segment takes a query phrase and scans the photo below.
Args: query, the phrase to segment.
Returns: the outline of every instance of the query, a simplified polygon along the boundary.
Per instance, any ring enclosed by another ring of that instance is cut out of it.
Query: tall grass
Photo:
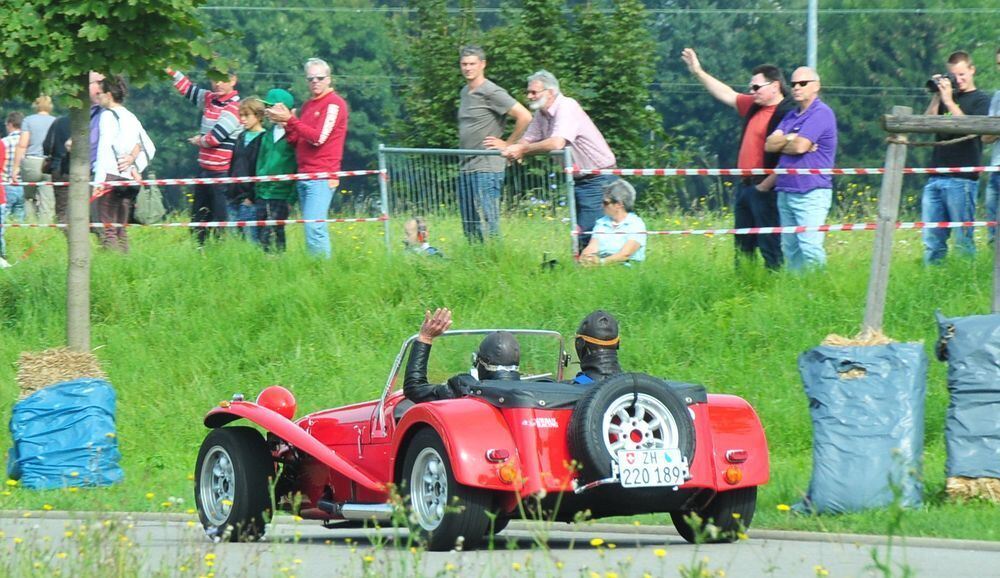
[[[18,489],[0,497],[0,508],[55,508],[115,510],[166,510],[191,507],[193,461],[205,431],[200,419],[211,406],[238,391],[252,397],[265,386],[279,382],[293,390],[299,402],[299,414],[377,396],[401,341],[417,330],[424,308],[447,306],[454,310],[457,328],[505,326],[551,328],[571,335],[583,315],[602,307],[619,316],[623,335],[621,357],[624,368],[704,384],[709,391],[744,396],[758,409],[767,432],[773,462],[771,483],[763,489],[756,526],[881,532],[886,526],[883,512],[803,519],[776,511],[775,504],[796,502],[806,490],[810,471],[811,427],[796,363],[797,355],[832,333],[856,334],[863,312],[873,235],[861,232],[828,235],[829,268],[803,275],[767,274],[760,263],[734,268],[731,237],[651,237],[648,262],[633,268],[578,269],[567,256],[569,241],[565,226],[546,217],[525,215],[504,221],[504,241],[473,248],[463,242],[458,221],[431,222],[432,242],[447,254],[443,260],[402,254],[396,241],[387,257],[380,224],[332,224],[334,258],[326,262],[306,257],[300,229],[291,227],[288,254],[266,255],[247,243],[229,238],[198,251],[186,231],[139,229],[132,233],[133,253],[126,256],[95,250],[93,266],[93,345],[118,394],[118,426],[126,480],[120,487],[78,492],[31,492]],[[8,235],[9,255],[31,254],[0,275],[0,416],[6,422],[17,396],[14,362],[20,352],[64,344],[65,308],[65,245],[59,231],[13,230]],[[960,316],[990,311],[991,255],[924,268],[918,231],[897,232],[885,327],[886,333],[899,341],[923,340],[930,356],[936,333],[933,310]],[[932,362],[928,379],[925,477],[927,506],[906,519],[903,533],[1000,539],[1000,515],[982,504],[948,505],[943,498],[943,422],[947,399],[944,364]],[[649,223],[651,228],[717,225],[726,223],[662,218]],[[560,258],[554,270],[540,267],[543,251]],[[10,448],[9,433],[2,432],[0,446]]]

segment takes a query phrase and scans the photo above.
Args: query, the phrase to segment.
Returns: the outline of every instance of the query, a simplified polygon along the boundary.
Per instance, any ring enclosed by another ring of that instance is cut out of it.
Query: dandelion
[[[748,534],[747,534],[743,532],[738,532],[737,535],[738,540],[743,541],[748,540],[749,538]]]
[[[196,523],[193,521],[189,521],[191,520],[187,521],[187,526],[190,528],[192,528],[196,526]]]
[[[816,576],[828,576],[829,572],[826,568],[821,565],[818,565],[814,566],[814,571]]]
[[[618,574],[616,572],[608,571],[605,574],[605,578],[619,578]]]
[[[778,504],[776,507],[778,511],[784,512],[788,512],[792,508],[786,504]]]
[[[662,558],[666,556],[666,550],[662,548],[657,548],[659,549],[654,550],[654,555],[659,558]]]
[[[188,568],[186,567],[188,566],[182,565],[179,567],[179,571],[182,572],[187,572]]]
[[[44,504],[42,507],[43,510],[47,511],[51,511],[53,508],[53,506],[49,504]]]
[[[293,564],[294,565],[298,565],[302,564],[302,560],[297,558],[292,560]]]
[[[70,493],[77,493],[79,490],[79,488],[77,487],[68,487],[67,490]]]
[[[25,512],[22,517],[26,518],[30,518],[32,515],[32,513],[30,512]]]
[[[18,485],[18,481],[16,480],[11,479],[7,479],[5,483],[7,486],[11,487],[15,487]]]
[[[741,514],[737,512],[733,512],[735,513],[732,513],[732,518],[735,519],[739,520],[741,518]]]
[[[13,540],[14,544],[20,544],[24,542],[23,538],[19,537],[15,537]]]
[[[608,549],[614,549],[616,548],[616,544],[614,543],[610,543],[607,545]]]
[[[67,558],[67,554],[64,552],[60,552],[56,554],[56,557],[59,559],[65,559]]]
[[[565,564],[561,561],[556,561],[555,564],[556,568],[560,570],[563,569],[564,565]]]
[[[231,500],[225,499],[223,500],[222,501],[222,505],[226,506],[228,507],[233,505],[233,503]]]
[[[152,492],[148,492],[145,494],[145,498],[150,500],[154,498],[155,496],[156,495]]]
[[[651,573],[647,572],[645,572],[642,576],[642,578],[653,578],[653,576]]]
[[[446,572],[454,572],[457,568],[454,564],[450,563],[447,563],[444,568]]]
[[[366,555],[363,559],[366,564],[370,564],[370,563],[374,562],[374,557],[370,555]]]
[[[187,514],[192,515],[196,513],[196,510],[193,508],[189,508],[184,512]]]
[[[512,563],[512,569],[515,571],[520,571],[522,567],[520,563],[516,562]]]
[[[605,541],[601,538],[592,538],[589,543],[593,547],[599,547],[603,545]]]
[[[635,527],[639,527],[641,524],[641,522],[637,520],[636,519],[633,523],[633,524]]]
[[[165,501],[161,503],[161,507],[165,508],[169,508],[173,506],[173,503],[169,501]]]
[[[69,530],[65,532],[64,535],[66,538],[72,538],[74,534],[75,533],[71,530]]]
[[[216,554],[214,553],[207,553],[204,558],[207,561],[211,561],[216,559]]]
[[[7,496],[11,496],[12,494],[12,492],[6,490],[2,492],[0,492],[0,495]]]
[[[725,570],[721,569],[720,569],[716,571],[716,576],[720,578],[725,578],[726,575]]]

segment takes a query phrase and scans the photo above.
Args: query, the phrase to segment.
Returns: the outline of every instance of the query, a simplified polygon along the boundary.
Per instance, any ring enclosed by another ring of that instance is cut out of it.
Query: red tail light
[[[726,460],[730,463],[742,463],[746,462],[748,458],[748,454],[747,450],[741,449],[733,449],[727,451],[725,455]]]
[[[499,463],[504,462],[508,460],[510,456],[509,450],[505,449],[490,449],[486,451],[485,457],[489,461],[495,463]]]

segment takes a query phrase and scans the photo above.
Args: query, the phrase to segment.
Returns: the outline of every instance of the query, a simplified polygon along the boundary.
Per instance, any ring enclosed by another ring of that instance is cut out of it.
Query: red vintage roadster
[[[561,382],[568,359],[560,333],[540,330],[509,330],[521,339],[545,338],[552,353],[534,358],[549,360],[550,370],[513,381],[482,381],[467,397],[414,404],[403,396],[396,382],[414,336],[402,343],[380,399],[294,417],[296,403],[290,392],[279,386],[268,387],[252,403],[237,395],[209,411],[203,422],[211,430],[199,450],[195,472],[195,495],[200,518],[210,536],[237,541],[260,538],[274,507],[331,525],[344,522],[389,521],[401,502],[408,509],[406,518],[431,550],[451,549],[461,539],[465,549],[476,547],[490,531],[500,531],[511,518],[524,516],[567,521],[579,520],[583,512],[595,517],[667,511],[681,535],[690,542],[700,538],[729,541],[750,524],[756,507],[757,487],[769,481],[769,459],[765,435],[756,412],[744,399],[730,395],[708,395],[703,386],[669,381],[638,373],[621,374],[589,386]],[[456,330],[443,335],[484,335],[494,330]],[[712,522],[709,534],[692,525],[697,518]],[[245,425],[228,426],[241,419],[263,430]]]

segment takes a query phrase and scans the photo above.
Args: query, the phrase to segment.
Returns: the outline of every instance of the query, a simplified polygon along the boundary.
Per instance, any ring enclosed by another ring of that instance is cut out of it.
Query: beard
[[[529,108],[532,112],[536,112],[542,109],[547,105],[549,101],[549,95],[545,95],[535,100],[529,102]]]

